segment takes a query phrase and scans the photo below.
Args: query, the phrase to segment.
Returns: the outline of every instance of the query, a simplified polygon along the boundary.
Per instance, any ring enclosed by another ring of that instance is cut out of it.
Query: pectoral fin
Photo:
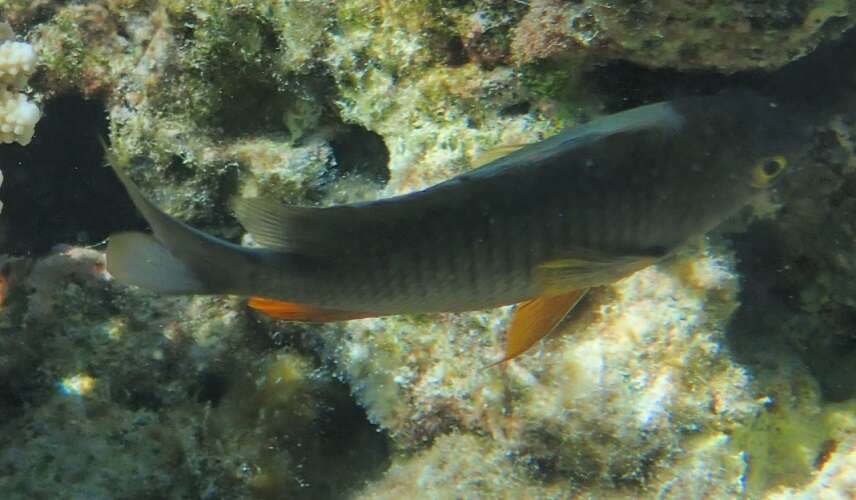
[[[512,359],[524,353],[538,341],[553,331],[556,327],[575,307],[589,290],[586,288],[559,295],[544,296],[520,304],[515,311],[507,337],[505,353],[502,359],[493,364],[501,363]]]
[[[630,255],[614,256],[593,254],[592,252],[576,251],[569,257],[545,262],[539,265],[535,271],[536,279],[543,293],[553,295],[562,294],[570,290],[586,289],[593,286],[606,285],[615,282],[657,262],[665,254],[647,255]]]
[[[378,316],[377,314],[370,313],[319,308],[307,305],[280,301],[257,297],[253,297],[248,301],[248,306],[272,318],[291,321],[320,323],[350,320]]]

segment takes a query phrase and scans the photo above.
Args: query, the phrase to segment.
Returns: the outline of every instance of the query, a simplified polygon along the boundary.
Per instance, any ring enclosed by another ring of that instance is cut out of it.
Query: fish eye
[[[777,159],[769,159],[763,163],[763,168],[764,174],[768,176],[773,176],[779,173],[783,167],[782,163]]]
[[[764,159],[754,166],[752,177],[752,185],[756,187],[762,187],[769,183],[783,171],[787,165],[786,159],[782,156],[773,156]]]

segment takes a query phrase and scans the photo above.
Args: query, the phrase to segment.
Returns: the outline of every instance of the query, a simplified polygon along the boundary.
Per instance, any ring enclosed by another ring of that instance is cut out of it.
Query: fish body
[[[169,217],[150,203],[120,169],[116,169],[135,203],[150,224],[154,234],[126,233],[112,237],[108,250],[108,270],[121,281],[168,293],[237,294],[293,303],[320,310],[345,312],[333,318],[483,309],[605,285],[665,257],[680,246],[710,230],[762,192],[784,167],[795,137],[785,118],[763,98],[745,92],[658,103],[603,117],[507,155],[478,168],[421,191],[376,201],[323,208],[288,207],[261,200],[237,200],[234,205],[238,218],[262,248],[247,248],[218,240]]]

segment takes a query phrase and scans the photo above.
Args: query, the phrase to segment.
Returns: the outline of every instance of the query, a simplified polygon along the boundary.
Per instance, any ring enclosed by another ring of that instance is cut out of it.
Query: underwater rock
[[[724,435],[711,435],[688,443],[687,454],[695,457],[687,464],[679,464],[669,471],[662,471],[661,476],[669,476],[666,480],[648,482],[642,490],[628,488],[622,489],[610,484],[584,486],[559,480],[545,482],[540,464],[527,457],[510,452],[501,444],[487,437],[454,433],[438,437],[431,447],[411,457],[402,457],[394,462],[383,478],[368,485],[355,498],[375,499],[414,498],[428,490],[438,498],[452,498],[474,495],[490,498],[562,498],[581,496],[588,498],[725,498],[738,496],[744,491],[740,482],[747,466],[727,444],[729,438]]]
[[[791,1],[783,2],[774,0],[733,2],[725,1],[699,2],[683,0],[613,3],[591,1],[567,2],[560,0],[533,0],[526,15],[515,29],[511,48],[516,62],[526,63],[544,59],[589,58],[599,61],[617,59],[631,61],[644,66],[685,70],[714,70],[726,73],[755,69],[775,69],[814,50],[822,42],[833,39],[852,26],[853,5],[849,2],[833,0]]]
[[[29,292],[27,298],[27,320],[36,322],[43,321],[49,321],[54,313],[54,294],[57,284],[65,281],[72,280],[85,286],[99,287],[107,284],[111,279],[106,270],[105,255],[101,252],[86,248],[61,246],[54,249],[52,254],[40,259],[32,266],[26,279],[25,286]]]
[[[532,478],[527,466],[506,453],[489,438],[465,434],[454,433],[438,437],[432,447],[411,457],[402,458],[393,464],[382,479],[369,485],[354,498],[376,500],[424,497],[427,491],[432,498],[453,498],[470,497],[493,498],[561,498],[561,487],[540,485]]]
[[[18,498],[29,496],[54,496],[58,490],[80,498],[188,496],[193,498],[290,497],[299,494],[321,497],[340,496],[386,466],[386,440],[364,419],[344,386],[293,345],[273,347],[270,338],[257,330],[235,298],[162,298],[115,286],[103,270],[103,254],[94,250],[71,247],[32,263],[20,258],[0,258],[4,282],[8,282],[8,297],[0,307],[0,441],[4,442],[0,455],[0,488]],[[359,456],[342,452],[341,446],[360,450]]]
[[[239,196],[248,198],[263,197],[268,199],[289,200],[293,202],[317,198],[323,190],[323,184],[336,164],[336,159],[330,144],[325,141],[318,139],[301,146],[292,146],[287,143],[268,139],[260,139],[239,142],[230,147],[227,154],[246,167],[240,177]]]
[[[448,64],[445,51],[438,48],[448,41],[449,26],[455,26],[453,9],[433,10],[430,3],[408,2],[380,9],[368,8],[371,2],[352,0],[340,4],[340,29],[331,33],[326,63],[335,81],[338,97],[335,103],[341,116],[345,121],[359,124],[383,137],[389,152],[390,179],[385,194],[398,194],[426,187],[468,169],[488,150],[497,146],[534,142],[557,131],[556,126],[529,113],[528,101],[531,96],[518,72],[507,66],[483,67],[477,64]],[[524,102],[523,113],[508,112],[509,108]]]
[[[831,404],[823,400],[821,386],[797,355],[781,345],[769,342],[763,350],[759,349],[757,361],[746,366],[754,376],[753,388],[762,399],[763,409],[752,419],[730,433],[731,449],[739,451],[741,460],[745,461],[746,471],[742,481],[747,497],[754,498],[785,488],[799,488],[811,481],[827,460],[825,456],[830,453],[830,444],[845,441],[856,432],[856,415],[853,402]]]
[[[6,0],[3,4],[2,17],[16,28],[27,25],[38,19],[43,19],[58,10],[64,2],[61,0]]]
[[[426,449],[414,458],[399,458],[383,478],[363,492],[369,496],[429,485],[452,496],[459,491],[449,474],[457,474],[474,491],[537,491],[531,495],[615,495],[654,498],[761,496],[774,490],[804,486],[822,466],[830,445],[850,439],[856,431],[854,404],[827,405],[822,401],[820,386],[797,357],[782,348],[764,353],[762,362],[744,368],[726,346],[726,329],[736,307],[737,281],[729,251],[704,247],[614,284],[594,298],[583,315],[562,329],[560,337],[546,339],[538,352],[511,361],[506,371],[482,368],[502,353],[496,333],[504,315],[465,314],[417,329],[412,322],[389,320],[385,326],[372,320],[353,322],[322,339],[371,418],[387,429],[399,449]]]
[[[186,2],[161,2],[156,5],[91,4],[66,6],[46,21],[33,27],[30,37],[44,62],[38,89],[46,99],[72,90],[86,97],[104,99],[111,121],[110,143],[114,151],[133,160],[135,178],[170,214],[234,235],[234,223],[222,216],[229,196],[248,189],[261,192],[295,204],[317,201],[335,163],[327,143],[343,125],[328,111],[329,103],[319,97],[329,85],[323,72],[316,69],[324,58],[316,57],[331,17],[324,17],[322,2],[313,2],[312,9],[319,23],[296,22],[293,13],[305,4],[284,5],[270,10],[261,5],[229,5],[201,0]],[[310,40],[296,36],[317,29]]]
[[[693,454],[683,454],[689,440],[728,432],[750,421],[762,406],[754,392],[747,373],[722,348],[725,326],[736,307],[737,281],[729,254],[704,248],[701,252],[680,256],[671,262],[640,272],[594,295],[588,310],[535,352],[511,362],[507,367],[483,368],[502,354],[502,340],[498,335],[507,319],[505,311],[431,317],[352,321],[324,336],[327,355],[336,363],[371,418],[390,433],[397,445],[409,450],[452,430],[492,435],[510,453],[522,455],[539,464],[548,481],[571,477],[577,485],[612,483],[640,484],[679,459],[693,460]]]

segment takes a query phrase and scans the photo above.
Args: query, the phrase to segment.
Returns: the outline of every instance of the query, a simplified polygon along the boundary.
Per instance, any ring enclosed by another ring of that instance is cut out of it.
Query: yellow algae
[[[262,379],[259,396],[261,404],[265,406],[286,406],[294,402],[294,398],[305,391],[306,377],[313,368],[306,358],[293,354],[283,354],[276,357],[270,362]]]
[[[105,335],[112,340],[116,341],[120,340],[128,329],[127,319],[120,317],[112,317],[102,327]]]
[[[812,8],[805,17],[803,24],[804,29],[809,32],[817,29],[830,19],[837,18],[845,18],[850,16],[848,0],[823,0]]]
[[[767,408],[749,425],[735,429],[732,447],[743,452],[749,465],[746,480],[747,492],[754,497],[781,487],[797,488],[807,483],[826,461],[825,454],[829,452],[828,448],[856,434],[856,400],[840,403],[829,403],[821,405],[808,394],[809,400],[800,401],[793,405],[778,403],[772,399],[767,402]]]

